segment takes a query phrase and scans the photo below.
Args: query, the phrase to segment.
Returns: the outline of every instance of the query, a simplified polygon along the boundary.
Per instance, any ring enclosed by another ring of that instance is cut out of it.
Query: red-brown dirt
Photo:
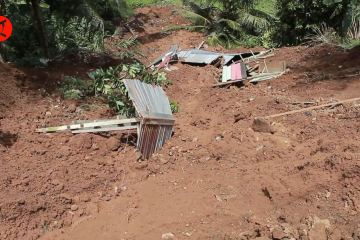
[[[248,85],[213,89],[214,76],[219,70],[213,66],[200,67],[174,63],[180,69],[166,74],[174,84],[165,89],[170,99],[180,103],[180,111],[175,115],[177,124],[172,138],[148,161],[137,161],[138,155],[135,148],[136,136],[134,132],[115,132],[100,134],[77,134],[66,133],[40,134],[34,132],[37,127],[64,124],[76,119],[94,119],[111,117],[112,113],[100,102],[90,103],[102,107],[84,112],[84,102],[62,100],[52,92],[64,74],[85,76],[90,67],[61,63],[42,70],[17,69],[9,64],[1,64],[0,108],[0,239],[162,239],[163,234],[173,233],[172,239],[293,239],[321,240],[360,239],[359,217],[360,213],[359,160],[360,102],[352,102],[332,109],[325,108],[267,120],[254,121],[255,117],[262,117],[305,107],[292,102],[315,101],[321,104],[360,96],[360,76],[348,76],[359,73],[360,49],[347,52],[327,47],[280,48],[272,60],[285,60],[290,71],[279,78]],[[183,20],[170,16],[172,6],[160,9],[153,8],[141,9],[142,14],[149,17],[140,36],[143,40],[142,51],[149,56],[143,61],[148,64],[176,43],[183,49],[196,47],[206,38],[200,34],[181,31],[165,35],[159,34],[160,28]],[[210,48],[222,52],[222,48]],[[241,48],[233,51],[247,51]]]

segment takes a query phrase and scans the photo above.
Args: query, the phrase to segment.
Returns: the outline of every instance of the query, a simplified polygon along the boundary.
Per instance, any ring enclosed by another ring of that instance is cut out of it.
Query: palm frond
[[[236,22],[229,19],[221,19],[217,22],[219,23],[223,22],[227,24],[231,29],[238,31],[240,30],[241,26],[240,24]]]
[[[197,25],[205,25],[211,22],[208,19],[200,15],[190,11],[184,10],[175,10],[174,12],[179,14],[183,16],[185,18],[189,20],[192,24]]]
[[[257,17],[262,18],[266,20],[270,23],[272,23],[276,20],[276,16],[273,15],[257,9],[252,9],[248,12],[252,15]]]
[[[189,1],[189,4],[190,8],[192,11],[193,12],[199,15],[200,15],[205,18],[207,17],[207,13],[198,5],[195,2]]]
[[[252,14],[247,12],[245,12],[240,20],[246,27],[253,28],[268,28],[270,24],[269,21],[263,18]]]
[[[354,39],[360,40],[360,19],[359,19],[355,17],[353,17],[352,23],[350,28],[349,29],[348,34],[348,38],[356,40]]]

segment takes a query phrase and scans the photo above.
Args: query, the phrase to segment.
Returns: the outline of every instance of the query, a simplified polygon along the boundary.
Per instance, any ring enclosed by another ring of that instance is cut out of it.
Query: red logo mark
[[[10,21],[10,20],[3,16],[0,16],[0,41],[4,41],[7,40],[10,36],[12,32],[12,25]]]

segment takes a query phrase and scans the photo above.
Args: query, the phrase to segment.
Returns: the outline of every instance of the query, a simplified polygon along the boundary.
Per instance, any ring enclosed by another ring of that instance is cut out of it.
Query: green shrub
[[[80,99],[84,97],[88,94],[89,94],[90,85],[86,83],[83,79],[79,78],[71,77],[66,76],[60,84],[59,90],[63,98],[68,99]]]
[[[170,105],[172,113],[178,113],[179,111],[179,103],[174,101],[170,101]]]
[[[146,83],[161,86],[167,86],[172,83],[166,80],[166,73],[156,71],[147,71],[146,67],[141,63],[136,63],[134,64],[123,64],[116,67],[111,67],[108,69],[98,69],[95,71],[89,73],[90,78],[93,80],[92,85],[93,90],[96,95],[102,95],[106,97],[109,103],[109,107],[114,107],[119,114],[125,115],[129,117],[134,116],[135,110],[132,103],[129,98],[126,88],[121,80],[126,79],[139,79]]]
[[[277,0],[279,23],[276,28],[279,33],[278,40],[284,45],[297,45],[303,42],[306,35],[312,32],[312,27],[316,26],[323,23],[337,30],[341,27],[342,21],[344,17],[343,13],[338,14],[332,18],[330,17],[339,6],[340,3],[329,6],[322,2],[324,0]]]

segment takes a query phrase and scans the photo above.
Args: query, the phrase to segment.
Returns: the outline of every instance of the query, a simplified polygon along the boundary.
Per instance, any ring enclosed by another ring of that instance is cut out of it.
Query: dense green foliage
[[[182,15],[191,22],[191,26],[171,26],[166,30],[173,30],[186,29],[192,31],[199,31],[208,36],[208,43],[211,45],[215,45],[219,44],[226,48],[232,48],[241,45],[244,40],[250,35],[254,36],[258,36],[269,27],[272,21],[274,20],[272,16],[255,8],[256,4],[256,0],[245,1],[233,0],[206,0],[201,2],[199,5],[194,2],[188,1],[184,1],[189,10],[176,10],[175,12]],[[255,42],[257,40],[251,40]]]
[[[288,44],[295,45],[299,44],[304,41],[305,36],[311,32],[313,27],[319,25],[317,24],[325,23],[338,31],[341,26],[343,15],[339,14],[330,19],[330,17],[334,12],[338,6],[336,5],[329,6],[324,3],[323,0],[277,0],[278,15],[279,19],[278,24],[275,29],[277,36],[275,36],[283,45]]]
[[[111,21],[115,19],[129,17],[133,12],[131,8],[128,8],[125,2],[121,0],[93,0],[89,1],[81,0],[72,0],[52,1],[48,0],[49,7],[41,7],[40,12],[43,22],[48,45],[48,50],[52,56],[66,49],[94,50],[96,51],[104,49],[104,38],[108,35],[114,33],[115,27]],[[1,54],[5,61],[10,61],[29,66],[35,66],[41,64],[39,60],[44,54],[44,49],[40,42],[40,34],[34,20],[34,15],[32,11],[31,5],[16,1],[5,1],[4,10],[4,15],[11,20],[14,29],[11,37],[6,41],[1,43]]]
[[[87,82],[80,78],[78,78],[66,76],[60,84],[59,90],[63,98],[68,99],[80,99],[86,96],[91,93],[91,85],[87,83]]]
[[[109,107],[114,107],[120,114],[125,115],[129,117],[133,116],[135,112],[132,104],[129,99],[126,89],[122,81],[124,79],[141,79],[143,82],[155,85],[162,86],[167,86],[172,83],[166,80],[166,74],[162,72],[154,71],[149,72],[143,64],[139,63],[133,64],[123,64],[114,68],[110,67],[109,69],[98,69],[95,71],[89,73],[90,78],[93,80],[92,85],[94,91],[97,96],[101,95],[102,96],[106,97],[109,103]]]
[[[105,51],[104,39],[119,32],[120,27],[113,24],[134,15],[133,7],[149,6],[153,4],[159,6],[184,4],[186,8],[176,11],[191,21],[191,26],[170,26],[169,31],[183,28],[193,31],[200,31],[208,36],[208,43],[212,45],[219,44],[227,48],[232,48],[238,46],[253,47],[261,45],[270,48],[288,45],[298,45],[309,39],[313,42],[325,42],[348,48],[357,45],[360,40],[357,33],[357,25],[353,23],[358,21],[360,16],[360,0],[231,0],[197,0],[193,2],[186,0],[182,3],[181,0],[146,0],[142,1],[136,0],[61,0],[57,1],[47,0],[14,1],[6,0],[0,4],[3,15],[11,20],[14,30],[11,37],[6,41],[0,43],[0,52],[4,60],[31,67],[41,65],[40,57],[48,56],[52,57],[65,50]],[[124,59],[133,58],[141,53],[134,51],[134,46],[130,40],[113,43],[118,50],[117,56]],[[44,27],[43,35],[39,29],[31,2],[40,2],[40,13]],[[44,35],[48,43],[45,51],[43,40]],[[49,54],[45,54],[46,49]]]

